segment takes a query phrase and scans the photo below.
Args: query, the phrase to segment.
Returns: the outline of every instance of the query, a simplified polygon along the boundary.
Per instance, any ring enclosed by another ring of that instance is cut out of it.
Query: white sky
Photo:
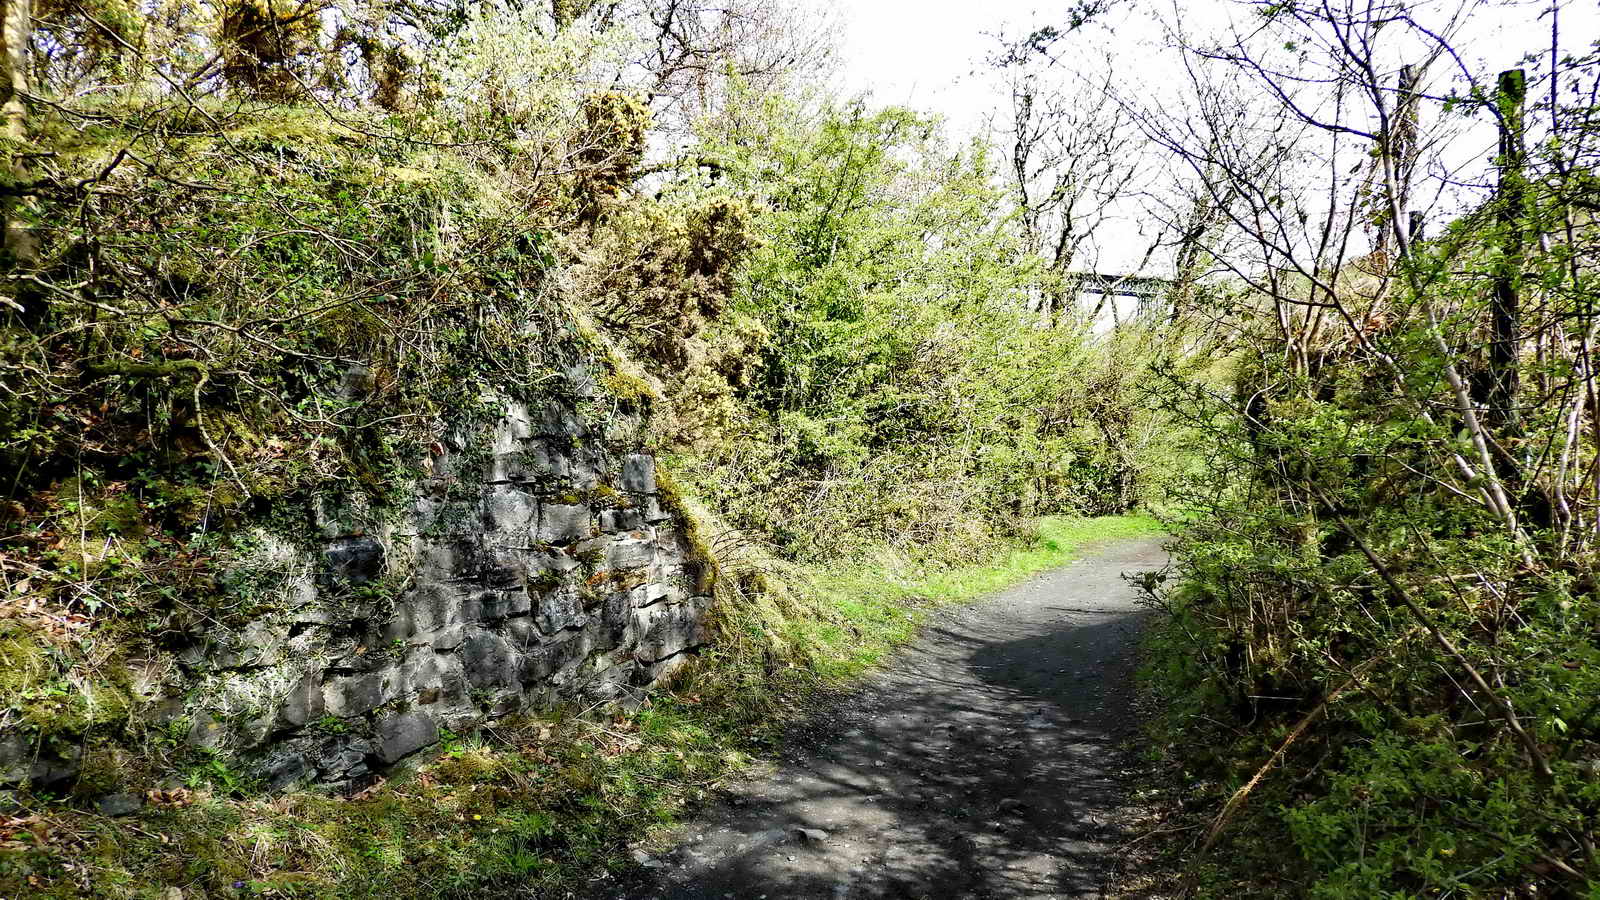
[[[903,105],[945,117],[948,132],[957,140],[985,133],[991,116],[1004,116],[1007,99],[990,70],[985,58],[1000,46],[997,36],[1021,37],[1042,26],[1062,23],[1067,2],[1053,4],[1032,0],[832,0],[842,22],[842,62],[837,84],[847,95],[868,94],[875,103]],[[1100,25],[1068,37],[1058,46],[1065,47],[1082,37],[1117,48],[1118,53],[1152,52],[1161,33],[1149,9],[1131,4],[1105,20],[1114,31]],[[1104,224],[1109,242],[1129,248],[1146,246],[1133,223],[1114,219]],[[1130,266],[1137,262],[1138,251],[1128,260],[1090,248],[1090,255],[1104,257],[1105,267]]]
[[[998,46],[993,34],[1024,35],[1042,25],[1062,25],[1069,0],[811,0],[836,9],[842,26],[841,62],[836,86],[848,95],[867,94],[878,104],[900,104],[943,115],[954,138],[983,133],[990,115],[1003,115],[1004,96],[987,73],[985,56]],[[1106,46],[1112,54],[1120,82],[1135,96],[1156,96],[1179,81],[1174,52],[1166,48],[1161,20],[1179,21],[1191,37],[1227,32],[1230,19],[1252,27],[1254,12],[1237,0],[1127,0],[1087,29],[1067,36],[1058,46],[1070,57],[1074,47]],[[1548,41],[1548,20],[1540,18],[1551,0],[1513,0],[1477,11],[1454,43],[1470,69],[1489,73],[1519,64],[1518,55]],[[1560,0],[1565,52],[1583,52],[1583,43],[1600,37],[1600,4],[1592,0]],[[1100,242],[1102,270],[1135,265],[1142,242],[1127,216]],[[1438,18],[1474,0],[1419,0],[1418,7]],[[1465,154],[1476,159],[1485,155],[1464,145],[1481,142],[1485,153],[1493,146],[1493,133],[1461,136]]]
[[[902,104],[944,114],[957,132],[977,128],[998,97],[983,84],[984,56],[998,45],[991,35],[1002,32],[1020,36],[1041,25],[1061,25],[1070,0],[1053,3],[1028,0],[816,0],[837,10],[843,23],[843,65],[838,79],[847,93],[869,92],[881,104]],[[1248,22],[1253,12],[1234,0],[1127,0],[1081,33],[1067,37],[1062,45],[1104,43],[1112,47],[1129,82],[1158,88],[1173,71],[1163,46],[1161,20],[1181,19],[1184,28],[1195,35],[1224,30],[1231,18]],[[1511,0],[1499,8],[1481,10],[1472,17],[1470,30],[1457,44],[1468,64],[1491,72],[1518,64],[1518,55],[1547,39],[1546,20],[1541,18],[1550,0]],[[1582,52],[1582,42],[1600,38],[1600,4],[1590,0],[1561,0],[1565,50]],[[1462,4],[1448,0],[1423,1],[1417,6],[1442,11]]]
[[[1023,35],[1044,24],[1060,24],[1066,3],[1052,4],[1023,0],[835,0],[843,22],[843,66],[839,80],[847,93],[870,93],[878,103],[903,105],[944,115],[955,134],[971,134],[981,129],[986,117],[1002,98],[986,79],[985,56],[999,46],[995,34]],[[1144,21],[1150,14],[1129,8],[1115,17],[1119,31],[1127,30],[1126,44],[1144,44],[1158,32]]]

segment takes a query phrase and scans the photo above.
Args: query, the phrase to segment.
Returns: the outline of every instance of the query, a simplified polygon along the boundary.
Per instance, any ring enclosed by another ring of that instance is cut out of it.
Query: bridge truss
[[[1138,302],[1135,317],[1144,317],[1165,308],[1168,298],[1177,283],[1170,279],[1129,274],[1115,274],[1095,272],[1075,273],[1078,282],[1077,296],[1083,299],[1087,295],[1097,295],[1101,298],[1093,309],[1097,311],[1109,307],[1115,317],[1116,309],[1115,297],[1123,296],[1136,298]]]

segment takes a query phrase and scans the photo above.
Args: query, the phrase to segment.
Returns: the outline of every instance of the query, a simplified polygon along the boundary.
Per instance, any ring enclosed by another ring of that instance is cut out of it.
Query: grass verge
[[[1036,533],[1001,550],[979,564],[933,571],[899,554],[878,553],[863,561],[816,571],[810,579],[811,592],[820,604],[819,614],[800,623],[806,641],[824,650],[813,663],[822,677],[849,678],[876,662],[888,651],[911,637],[933,607],[969,601],[1012,585],[1034,575],[1076,560],[1086,548],[1109,541],[1161,533],[1160,523],[1146,515],[1088,517],[1049,517],[1039,520]],[[843,622],[835,622],[832,613],[842,616]]]
[[[553,714],[504,723],[467,738],[449,738],[433,758],[352,799],[305,791],[272,797],[252,795],[218,763],[188,774],[184,787],[159,791],[139,813],[116,820],[32,796],[15,797],[15,809],[0,812],[0,897],[229,898],[304,898],[562,896],[633,867],[628,847],[706,798],[717,785],[781,738],[784,728],[909,638],[932,609],[987,594],[1064,563],[1097,542],[1159,533],[1159,524],[1146,516],[1042,520],[1036,532],[975,565],[933,571],[887,551],[853,564],[782,572],[762,594],[736,598],[721,611],[719,641],[641,711],[602,717]]]

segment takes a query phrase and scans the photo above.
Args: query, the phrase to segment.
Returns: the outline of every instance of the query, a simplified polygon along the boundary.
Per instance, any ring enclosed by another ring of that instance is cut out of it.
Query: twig
[[[1357,685],[1361,676],[1371,669],[1384,657],[1380,655],[1368,659],[1354,669],[1350,677],[1341,685],[1322,699],[1314,708],[1301,719],[1249,781],[1232,795],[1212,822],[1199,852],[1202,856],[1210,850],[1227,825],[1236,814],[1250,794],[1266,775],[1282,758],[1290,747],[1330,705],[1352,687]]]
[[[1204,827],[1204,823],[1152,830],[1136,837],[1122,845],[1122,849],[1128,848],[1146,839],[1160,835],[1185,832]]]
[[[1373,567],[1393,597],[1410,611],[1440,646],[1467,674],[1474,684],[1500,708],[1506,719],[1508,726],[1527,751],[1537,773],[1547,781],[1553,779],[1554,774],[1538,744],[1522,725],[1509,700],[1492,688],[1478,670],[1399,583],[1387,566],[1369,545],[1343,517],[1333,512],[1334,506],[1320,488],[1312,488],[1333,516],[1336,523],[1351,539]]]

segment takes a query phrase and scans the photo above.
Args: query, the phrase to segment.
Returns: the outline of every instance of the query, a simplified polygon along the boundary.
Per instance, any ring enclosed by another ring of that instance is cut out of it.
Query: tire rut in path
[[[1118,775],[1127,765],[1119,745],[1137,723],[1130,684],[1142,612],[1122,574],[1158,569],[1167,561],[1158,539],[1119,542],[986,600],[935,616],[920,636],[818,725],[827,737],[734,786],[727,800],[677,831],[679,846],[655,861],[654,883],[620,890],[621,897],[685,900],[784,898],[1040,898],[1097,896],[1120,836],[1113,816],[1124,794]]]

